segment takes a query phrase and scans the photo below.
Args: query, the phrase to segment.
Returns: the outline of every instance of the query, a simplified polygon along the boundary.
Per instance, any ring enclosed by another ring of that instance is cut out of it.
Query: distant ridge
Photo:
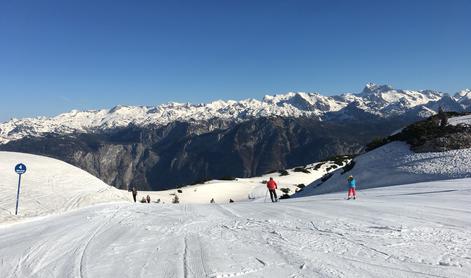
[[[454,110],[468,110],[471,106],[471,91],[467,89],[461,91],[451,97],[441,92],[430,90],[400,90],[388,85],[377,85],[373,83],[368,83],[361,93],[355,94],[349,93],[333,96],[324,96],[318,93],[306,93],[302,92],[265,96],[262,100],[250,99],[239,101],[228,100],[228,101],[219,100],[204,104],[174,103],[169,103],[156,106],[128,106],[120,105],[110,109],[82,111],[75,110],[53,117],[43,117],[19,119],[14,119],[0,124],[0,144],[30,136],[37,137],[45,133],[66,134],[77,132],[90,132],[125,127],[131,124],[138,126],[163,125],[178,121],[183,122],[190,122],[207,121],[213,119],[225,120],[237,123],[256,118],[277,116],[282,117],[312,117],[319,120],[344,119],[353,119],[349,113],[352,109],[385,118],[402,115],[417,109],[417,116],[422,117],[430,116],[439,105],[449,106]]]

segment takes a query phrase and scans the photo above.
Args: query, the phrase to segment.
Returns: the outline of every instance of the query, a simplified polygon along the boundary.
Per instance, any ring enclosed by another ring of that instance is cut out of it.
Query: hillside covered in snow
[[[357,188],[363,189],[429,181],[465,178],[471,177],[471,149],[455,150],[445,152],[425,153],[416,153],[410,150],[410,146],[403,142],[393,142],[364,154],[359,156],[354,159],[355,163],[354,168],[343,174],[343,170],[336,171],[333,176],[323,183],[316,181],[312,186],[297,196],[304,196],[314,194],[320,194],[347,190],[347,183],[346,179],[350,175],[354,176],[357,181]]]
[[[449,126],[441,127],[431,119],[411,125],[399,133],[388,138],[402,138],[410,141],[411,145],[403,141],[393,141],[359,156],[355,157],[353,168],[346,173],[342,170],[338,170],[325,182],[317,181],[307,190],[296,195],[301,196],[341,191],[347,190],[346,180],[349,175],[353,175],[356,179],[360,189],[430,181],[466,178],[471,177],[471,150],[469,140],[471,119],[469,115],[449,118]],[[425,151],[428,149],[437,149],[443,151]]]
[[[119,190],[106,184],[88,173],[73,166],[58,160],[40,156],[20,153],[0,152],[0,171],[1,175],[0,184],[0,223],[36,216],[41,216],[51,214],[55,214],[99,203],[128,201],[130,199]],[[15,216],[15,207],[18,179],[18,175],[14,172],[14,168],[17,163],[22,163],[26,165],[28,169],[22,177],[18,216]]]

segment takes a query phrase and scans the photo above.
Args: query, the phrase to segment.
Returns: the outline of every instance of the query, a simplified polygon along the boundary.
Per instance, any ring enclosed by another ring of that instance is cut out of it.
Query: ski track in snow
[[[130,204],[126,203],[102,204],[29,222],[0,226],[0,265],[1,277],[195,277],[448,277],[467,277],[471,270],[471,207],[468,200],[471,195],[471,179],[398,186],[360,191],[358,200],[345,201],[343,194],[330,194],[283,201],[279,203],[249,202],[245,203],[194,205]]]

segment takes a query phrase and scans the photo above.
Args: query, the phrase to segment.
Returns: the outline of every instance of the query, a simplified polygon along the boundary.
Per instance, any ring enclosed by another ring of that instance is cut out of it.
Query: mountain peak
[[[370,94],[375,93],[386,92],[394,89],[392,86],[384,84],[385,85],[379,85],[371,82],[366,84],[362,92],[362,94]]]
[[[457,98],[458,97],[469,96],[471,95],[471,89],[464,89],[456,93]]]

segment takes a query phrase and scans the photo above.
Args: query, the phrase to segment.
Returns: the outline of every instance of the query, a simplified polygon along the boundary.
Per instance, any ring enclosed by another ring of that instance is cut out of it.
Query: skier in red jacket
[[[270,193],[270,197],[272,201],[273,202],[277,202],[278,200],[276,192],[277,187],[277,183],[274,181],[272,177],[270,177],[269,181],[267,183],[267,187]]]

